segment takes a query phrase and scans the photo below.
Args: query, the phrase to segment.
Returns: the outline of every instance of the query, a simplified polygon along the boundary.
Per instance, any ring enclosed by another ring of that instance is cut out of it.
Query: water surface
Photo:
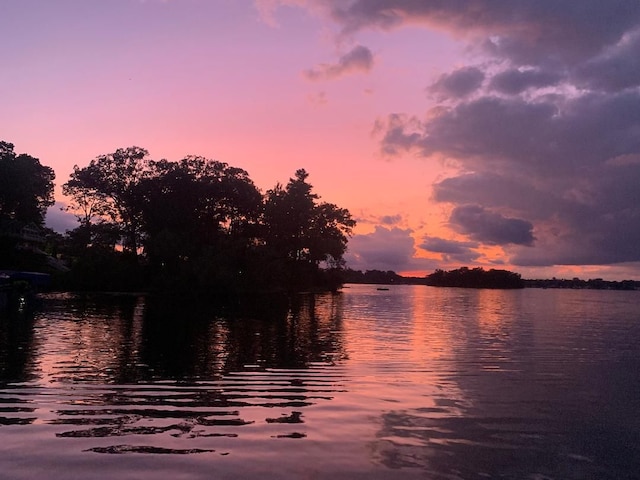
[[[640,292],[534,289],[503,291],[397,286],[381,291],[374,286],[352,285],[339,295],[300,295],[287,307],[265,300],[254,309],[212,309],[132,297],[49,295],[35,312],[0,320],[0,478],[229,478],[632,479],[640,469]]]

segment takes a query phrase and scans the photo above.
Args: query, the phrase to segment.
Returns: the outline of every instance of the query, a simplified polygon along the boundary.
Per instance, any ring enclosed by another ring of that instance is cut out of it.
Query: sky
[[[14,144],[16,153],[28,153],[56,171],[56,205],[48,210],[47,224],[61,232],[76,226],[74,217],[60,209],[66,205],[61,189],[75,166],[85,167],[96,156],[134,145],[148,149],[152,158],[178,160],[188,155],[200,155],[245,169],[262,192],[288,180],[299,167],[308,170],[310,182],[322,199],[349,210],[358,223],[345,258],[350,268],[391,270],[413,276],[462,266],[509,269],[529,278],[571,278],[640,279],[640,2],[632,0],[178,0],[3,0],[0,36],[0,139]]]

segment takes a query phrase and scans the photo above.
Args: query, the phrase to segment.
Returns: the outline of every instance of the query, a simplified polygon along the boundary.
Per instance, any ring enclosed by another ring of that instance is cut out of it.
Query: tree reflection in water
[[[162,299],[104,295],[79,296],[51,295],[45,298],[42,310],[28,321],[4,322],[1,326],[3,382],[34,382],[35,390],[9,387],[14,396],[2,395],[7,415],[0,416],[0,425],[29,424],[38,418],[24,415],[37,409],[33,405],[45,398],[54,398],[59,405],[45,423],[65,427],[55,433],[56,438],[93,439],[153,437],[155,443],[181,438],[238,437],[239,427],[260,423],[271,426],[272,438],[304,438],[306,434],[289,427],[304,423],[301,408],[332,399],[335,380],[325,369],[343,355],[338,295],[298,295],[291,302],[266,298],[260,299],[262,303],[243,305],[181,305]],[[193,453],[198,451],[157,445],[101,445],[83,449],[100,453]],[[268,408],[270,412],[256,415],[256,408]]]

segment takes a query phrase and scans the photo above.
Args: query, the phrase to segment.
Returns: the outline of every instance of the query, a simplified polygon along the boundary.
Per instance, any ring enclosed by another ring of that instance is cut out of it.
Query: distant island
[[[480,267],[472,268],[462,267],[457,269],[446,271],[439,269],[424,277],[414,277],[402,276],[393,271],[369,270],[363,272],[350,269],[345,270],[343,275],[344,283],[367,284],[402,285],[422,285],[442,287],[482,288],[503,289],[542,288],[585,289],[612,290],[640,290],[640,281],[629,280],[617,281],[608,281],[599,278],[595,279],[583,280],[578,278],[568,279],[522,279],[520,274],[506,270],[493,269],[485,270]]]

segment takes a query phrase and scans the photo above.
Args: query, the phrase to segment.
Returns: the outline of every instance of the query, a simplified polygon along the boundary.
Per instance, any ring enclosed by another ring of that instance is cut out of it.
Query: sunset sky
[[[75,165],[85,166],[96,156],[134,145],[148,149],[152,158],[177,160],[194,153],[244,168],[262,191],[285,182],[301,167],[322,199],[349,209],[358,223],[346,257],[350,268],[391,270],[418,275],[465,265],[516,270],[525,277],[640,278],[640,1],[628,0],[3,0],[1,11],[0,139],[14,144],[16,153],[29,153],[56,171],[56,206],[50,209],[46,223],[60,231],[76,227],[74,217],[59,210],[65,201],[60,190]]]

